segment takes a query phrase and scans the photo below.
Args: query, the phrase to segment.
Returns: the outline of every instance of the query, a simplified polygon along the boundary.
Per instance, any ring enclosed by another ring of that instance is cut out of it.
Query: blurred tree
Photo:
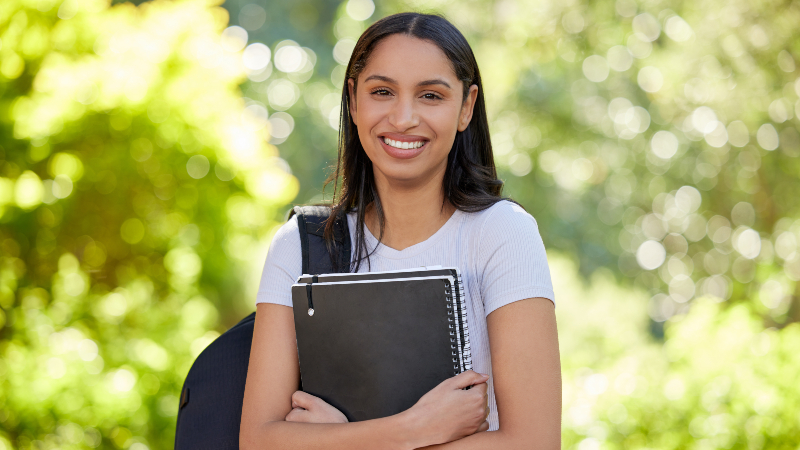
[[[793,354],[800,343],[800,324],[794,323],[780,329],[764,329],[759,316],[747,305],[740,304],[726,310],[710,296],[699,299],[688,314],[675,316],[668,320],[664,345],[650,338],[646,324],[647,311],[643,306],[647,292],[618,287],[609,269],[596,270],[587,286],[579,279],[574,262],[565,257],[551,254],[549,259],[559,302],[556,310],[559,322],[562,369],[565,374],[563,386],[563,449],[595,449],[796,449],[800,442],[797,412],[800,407],[800,392],[796,387],[800,366]]]
[[[246,42],[234,35],[221,35],[229,15],[213,1],[151,2],[138,7],[99,0],[34,1],[12,0],[0,4],[0,249],[0,423],[0,449],[10,442],[14,448],[166,448],[171,447],[179,388],[194,357],[225,327],[252,309],[252,298],[269,233],[282,222],[287,203],[297,195],[298,184],[266,140],[270,129],[262,108],[244,103],[237,87],[245,75],[241,50]]]
[[[261,2],[241,0],[229,0],[223,5],[231,12],[231,25],[229,32],[244,36],[251,43],[248,47],[255,54],[265,46],[270,49],[262,60],[257,58],[247,63],[248,77],[242,88],[248,102],[257,102],[270,112],[269,117],[274,126],[270,142],[279,147],[281,156],[301,182],[299,201],[307,203],[322,201],[322,185],[327,176],[329,166],[335,163],[339,115],[344,69],[356,39],[368,25],[367,18],[376,18],[374,4],[369,0],[342,3],[338,0],[314,0],[291,2]]]

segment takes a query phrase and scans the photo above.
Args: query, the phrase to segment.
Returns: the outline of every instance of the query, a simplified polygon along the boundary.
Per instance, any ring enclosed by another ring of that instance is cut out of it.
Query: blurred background
[[[548,252],[557,298],[564,382],[563,447],[567,449],[797,449],[800,444],[800,248],[800,70],[800,1],[565,0],[428,0],[424,1],[302,0],[287,2],[196,0],[111,3],[107,0],[3,0],[0,4],[0,449],[164,449],[172,447],[180,387],[193,360],[209,342],[252,310],[268,243],[291,205],[323,200],[322,183],[335,157],[343,72],[359,33],[380,17],[402,11],[441,12],[465,34],[475,51],[483,77],[495,155],[506,192],[536,217]]]

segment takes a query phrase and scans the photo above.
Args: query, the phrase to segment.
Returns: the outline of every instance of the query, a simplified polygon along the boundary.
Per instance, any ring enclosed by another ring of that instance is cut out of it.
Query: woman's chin
[[[432,170],[420,164],[414,164],[414,160],[409,161],[387,160],[386,159],[377,165],[373,163],[374,172],[376,176],[381,178],[392,185],[409,187],[426,184],[431,181],[431,178],[436,176],[438,170]]]

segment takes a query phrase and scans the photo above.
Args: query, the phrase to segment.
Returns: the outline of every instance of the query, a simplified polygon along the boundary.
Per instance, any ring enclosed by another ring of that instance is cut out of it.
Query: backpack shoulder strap
[[[350,235],[347,220],[344,213],[334,221],[334,242],[332,247],[323,239],[325,224],[331,213],[331,208],[327,206],[295,206],[289,214],[289,218],[297,214],[298,226],[300,235],[302,259],[302,270],[304,274],[315,274],[341,272],[349,272],[350,268],[351,244]]]

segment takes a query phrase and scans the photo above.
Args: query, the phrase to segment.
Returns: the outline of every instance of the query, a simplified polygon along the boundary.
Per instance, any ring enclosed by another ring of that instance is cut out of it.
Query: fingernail
[[[490,376],[487,374],[483,374],[482,372],[481,376],[485,378],[487,378]]]

